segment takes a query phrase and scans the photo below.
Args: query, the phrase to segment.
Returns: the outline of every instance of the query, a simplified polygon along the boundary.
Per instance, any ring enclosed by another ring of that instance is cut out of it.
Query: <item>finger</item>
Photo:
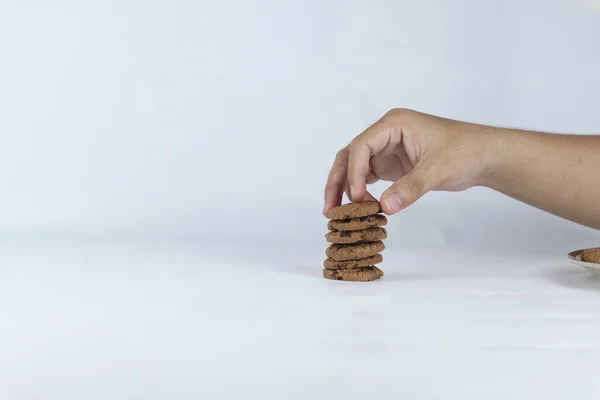
[[[363,201],[366,191],[367,177],[370,171],[370,158],[384,150],[388,145],[395,145],[400,143],[400,132],[395,132],[395,129],[382,119],[376,123],[353,141],[350,147],[348,163],[348,182],[352,196],[353,201]]]
[[[393,184],[382,194],[381,201],[383,211],[388,215],[392,215],[414,203],[426,193],[436,187],[439,183],[439,179],[431,167],[420,164],[410,172],[398,180]]]
[[[366,192],[363,199],[365,201],[377,201],[377,200],[370,192],[366,191]],[[345,193],[349,200],[351,197],[349,187],[346,187],[345,192]],[[350,201],[352,201],[351,199]]]
[[[377,200],[371,193],[367,191],[365,194],[364,199],[364,200],[369,201],[377,201]]]
[[[347,181],[347,170],[349,150],[348,146],[338,152],[329,174],[325,189],[325,196],[323,214],[326,215],[328,211],[335,207],[340,205]]]
[[[375,183],[379,180],[377,176],[372,172],[371,172],[367,175],[366,179],[366,183],[368,184],[372,184]]]

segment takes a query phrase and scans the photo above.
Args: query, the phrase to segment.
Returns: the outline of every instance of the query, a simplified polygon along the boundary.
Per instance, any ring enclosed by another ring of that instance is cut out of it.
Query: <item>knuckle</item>
[[[392,108],[384,115],[387,117],[391,117],[396,115],[401,112],[402,109],[400,108]]]
[[[404,108],[394,108],[390,110],[385,114],[385,118],[402,119],[407,118],[412,112],[412,110]]]
[[[349,146],[350,151],[359,149],[363,147],[368,146],[369,141],[371,140],[375,133],[374,131],[366,131],[359,135],[352,140]]]
[[[351,142],[349,147],[351,148],[355,148],[359,145],[362,139],[360,134],[359,136],[355,137]]]
[[[347,152],[347,148],[344,148],[340,150],[336,153],[336,160],[340,160],[346,157]]]

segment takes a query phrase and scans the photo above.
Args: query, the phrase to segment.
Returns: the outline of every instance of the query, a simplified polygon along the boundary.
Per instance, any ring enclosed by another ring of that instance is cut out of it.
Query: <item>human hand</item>
[[[493,162],[494,152],[491,148],[490,133],[493,128],[442,118],[406,109],[393,109],[353,140],[351,144],[339,151],[334,162],[326,185],[325,196],[324,215],[335,206],[340,205],[344,192],[351,201],[375,200],[365,187],[380,180],[395,182],[381,195],[382,210],[389,215],[394,214],[410,205],[430,190],[460,191],[479,184],[485,172]]]

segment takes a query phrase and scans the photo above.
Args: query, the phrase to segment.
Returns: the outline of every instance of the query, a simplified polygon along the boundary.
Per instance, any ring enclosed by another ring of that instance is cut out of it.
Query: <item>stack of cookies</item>
[[[383,277],[383,272],[374,265],[383,262],[381,253],[385,248],[383,240],[387,238],[387,231],[381,227],[387,225],[387,219],[384,215],[380,214],[381,210],[380,203],[376,201],[365,201],[367,202],[345,204],[330,210],[327,216],[330,220],[328,224],[329,233],[325,236],[330,245],[326,251],[327,258],[324,263],[323,275],[326,279],[363,282],[372,281]]]

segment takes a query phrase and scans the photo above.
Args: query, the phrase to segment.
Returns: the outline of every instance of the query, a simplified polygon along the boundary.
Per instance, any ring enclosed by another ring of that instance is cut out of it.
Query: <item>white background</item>
[[[261,395],[307,398],[332,395],[420,398],[531,398],[541,393],[547,398],[598,398],[600,383],[594,372],[600,344],[597,283],[563,259],[566,252],[600,242],[600,235],[481,188],[459,194],[433,193],[390,221],[384,281],[366,285],[343,286],[320,278],[326,220],[321,216],[324,182],[336,151],[392,107],[404,107],[476,122],[569,133],[600,133],[600,13],[581,1],[433,1],[80,1],[0,0],[0,399],[95,398],[246,398]]]

